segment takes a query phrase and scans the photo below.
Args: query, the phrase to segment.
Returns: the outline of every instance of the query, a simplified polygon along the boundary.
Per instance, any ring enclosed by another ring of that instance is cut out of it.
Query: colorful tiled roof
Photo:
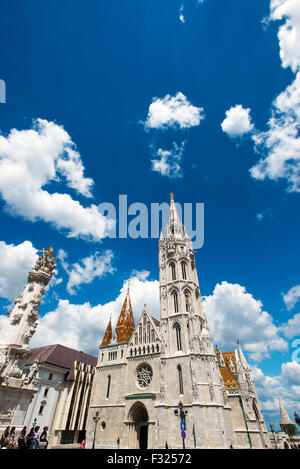
[[[222,353],[216,349],[215,351],[217,362],[219,366],[219,370],[223,380],[225,388],[230,389],[234,389],[239,387],[238,381],[234,373],[238,372],[237,371],[235,352],[228,352]]]
[[[129,292],[128,291],[120,314],[115,330],[117,337],[117,343],[128,342],[135,329],[135,325],[130,298]]]
[[[107,328],[102,341],[100,347],[102,347],[106,346],[110,344],[112,340],[112,330],[111,319],[108,324]]]

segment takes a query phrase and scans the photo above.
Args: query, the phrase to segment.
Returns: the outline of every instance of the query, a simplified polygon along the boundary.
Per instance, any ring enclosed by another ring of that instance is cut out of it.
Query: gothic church
[[[270,445],[266,427],[249,366],[239,344],[235,351],[224,353],[214,347],[202,305],[192,242],[178,217],[172,193],[170,199],[170,218],[164,234],[159,238],[160,321],[153,318],[145,306],[136,326],[134,322],[129,290],[126,297],[114,333],[110,321],[101,344],[95,373],[87,426],[87,447],[104,448],[139,449],[223,448],[262,448]],[[94,419],[97,412],[98,424]]]

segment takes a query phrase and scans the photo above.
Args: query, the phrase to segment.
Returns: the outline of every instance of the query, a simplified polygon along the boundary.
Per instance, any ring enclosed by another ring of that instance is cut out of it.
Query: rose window
[[[142,388],[146,388],[150,385],[152,378],[153,374],[152,370],[150,366],[145,364],[140,366],[137,371],[137,379],[138,385]]]

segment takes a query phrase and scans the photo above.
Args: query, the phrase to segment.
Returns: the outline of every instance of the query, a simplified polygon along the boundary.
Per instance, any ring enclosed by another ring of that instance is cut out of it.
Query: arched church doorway
[[[145,406],[140,402],[136,402],[131,408],[129,414],[129,419],[131,423],[132,435],[133,439],[131,439],[133,448],[142,449],[147,449],[148,445],[148,413]]]

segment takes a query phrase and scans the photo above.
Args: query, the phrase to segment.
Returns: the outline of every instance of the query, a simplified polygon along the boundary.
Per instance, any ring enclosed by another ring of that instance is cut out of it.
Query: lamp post
[[[175,415],[180,417],[180,421],[185,425],[181,425],[181,431],[185,431],[186,429],[185,422],[186,424],[186,419],[187,411],[184,411],[183,409],[184,407],[181,401],[178,403],[179,414],[177,409],[173,410]],[[185,440],[183,436],[182,439],[183,449],[185,449]],[[185,428],[182,428],[183,427]]]
[[[276,436],[274,430],[274,425],[272,424],[270,424],[270,428],[273,435],[273,436],[275,443],[275,449],[278,449],[276,438]]]
[[[95,443],[96,431],[97,424],[100,419],[99,414],[98,410],[93,418],[93,420],[95,424],[94,435],[92,449],[96,448],[95,447]]]

